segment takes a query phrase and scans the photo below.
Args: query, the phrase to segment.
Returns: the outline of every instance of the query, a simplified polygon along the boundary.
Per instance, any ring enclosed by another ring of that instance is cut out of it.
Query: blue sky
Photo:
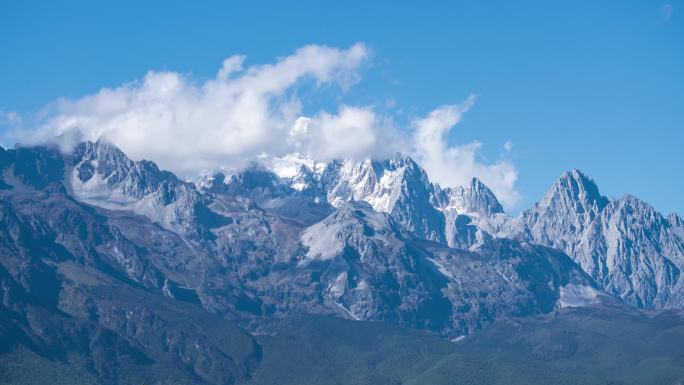
[[[271,63],[310,43],[345,48],[363,41],[371,56],[360,72],[360,81],[341,95],[324,90],[310,96],[302,89],[303,113],[332,108],[335,103],[376,106],[381,111],[391,110],[397,125],[405,125],[440,106],[461,103],[471,94],[477,101],[448,136],[451,143],[466,143],[476,140],[484,144],[479,154],[483,162],[496,162],[504,155],[518,170],[517,188],[521,198],[512,211],[532,205],[562,172],[577,167],[595,179],[604,194],[617,197],[629,191],[663,211],[684,213],[684,44],[684,1],[524,2],[400,2],[239,2],[204,2],[199,6],[183,2],[110,2],[96,5],[86,1],[42,2],[4,0],[0,6],[0,111],[19,113],[25,120],[59,97],[74,99],[144,77],[148,70],[179,72],[200,81],[213,77],[224,59],[234,54],[245,54],[246,64]],[[505,142],[512,141],[513,149],[502,156]]]

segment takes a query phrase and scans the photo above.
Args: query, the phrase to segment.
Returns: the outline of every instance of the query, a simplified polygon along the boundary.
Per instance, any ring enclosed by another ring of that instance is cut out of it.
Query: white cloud
[[[367,48],[361,42],[345,50],[315,45],[306,46],[272,64],[251,66],[243,70],[244,56],[233,56],[225,60],[216,77],[199,84],[176,72],[150,72],[141,80],[112,89],[106,88],[93,95],[74,100],[59,100],[51,106],[49,116],[38,129],[33,130],[27,137],[24,131],[18,135],[25,142],[42,142],[58,136],[81,140],[96,140],[104,137],[135,159],[146,158],[156,161],[163,167],[184,174],[192,174],[201,169],[216,167],[220,164],[234,164],[264,152],[277,155],[289,152],[287,136],[296,119],[301,116],[301,104],[292,91],[304,80],[312,79],[316,87],[331,83],[346,88],[358,79],[357,71],[369,55]],[[340,156],[347,155],[346,150],[355,150],[346,143],[340,141],[341,148],[335,148],[334,137],[344,134],[346,129],[355,134],[370,130],[372,110],[347,107],[342,109],[339,116],[322,114],[314,119],[322,134],[320,138],[332,152]],[[364,141],[374,140],[366,132]]]
[[[484,164],[477,155],[482,143],[476,142],[455,146],[447,145],[446,135],[475,101],[472,96],[460,105],[444,106],[413,122],[412,133],[398,129],[389,111],[399,117],[393,98],[384,102],[384,114],[379,113],[371,106],[340,105],[335,113],[320,111],[303,116],[303,102],[296,96],[300,86],[307,81],[315,87],[332,85],[343,91],[359,80],[359,70],[369,58],[369,51],[361,42],[345,49],[313,45],[303,47],[272,64],[245,66],[245,56],[237,55],[225,59],[215,77],[200,83],[179,73],[168,71],[147,73],[143,79],[114,88],[104,88],[97,93],[73,100],[61,99],[53,103],[37,117],[38,124],[30,128],[22,127],[22,118],[13,113],[0,113],[0,125],[7,125],[11,134],[3,137],[5,143],[37,143],[55,140],[65,148],[77,141],[105,139],[111,141],[134,159],[149,159],[183,177],[199,175],[200,170],[238,167],[260,156],[281,156],[295,152],[308,153],[317,159],[380,157],[396,151],[411,151],[433,180],[444,186],[466,184],[473,175],[489,185],[506,207],[513,206],[519,197],[515,189],[517,173],[513,165],[506,161]],[[512,144],[508,141],[503,148],[510,151]]]
[[[347,156],[352,157],[362,157],[367,155],[376,141],[376,136],[374,132],[376,115],[370,108],[359,108],[343,106],[337,115],[333,115],[323,112],[314,118],[309,120],[307,130],[308,138],[311,142],[307,144],[307,152],[318,158],[334,158]]]
[[[307,153],[317,159],[326,160],[337,158],[350,158],[359,159],[371,156],[379,156],[388,155],[392,152],[404,150],[403,141],[390,122],[376,114],[371,107],[352,107],[342,105],[336,115],[325,112],[321,112],[311,118],[301,118],[297,120],[291,131],[294,142],[293,148],[300,152]]]
[[[478,158],[478,152],[483,145],[476,141],[462,145],[450,146],[446,137],[450,130],[461,121],[463,114],[474,105],[475,98],[471,95],[466,101],[458,105],[443,106],[432,111],[426,117],[413,121],[414,131],[415,158],[426,170],[433,181],[445,186],[466,185],[472,177],[476,177],[490,187],[502,204],[507,207],[513,207],[517,202],[520,196],[515,188],[517,176],[517,171],[511,163],[505,160],[489,164],[482,163]]]

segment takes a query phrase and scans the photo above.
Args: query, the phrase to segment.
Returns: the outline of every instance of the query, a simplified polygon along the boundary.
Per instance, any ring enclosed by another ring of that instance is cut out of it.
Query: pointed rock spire
[[[539,204],[540,207],[564,207],[580,213],[595,210],[601,211],[608,203],[608,199],[600,194],[598,187],[593,180],[585,175],[576,168],[563,174],[554,184]]]

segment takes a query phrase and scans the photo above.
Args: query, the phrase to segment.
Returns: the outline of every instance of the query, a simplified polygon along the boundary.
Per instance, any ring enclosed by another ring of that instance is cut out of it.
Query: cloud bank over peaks
[[[482,163],[476,156],[482,144],[475,142],[459,146],[448,146],[445,136],[474,102],[474,97],[459,105],[441,107],[414,121],[410,132],[398,128],[394,116],[387,112],[379,112],[375,106],[333,105],[333,111],[317,111],[304,116],[302,100],[297,96],[302,87],[334,89],[341,96],[360,79],[360,72],[369,61],[370,51],[362,42],[345,49],[318,45],[305,46],[271,64],[245,66],[246,56],[236,55],[226,58],[214,77],[201,82],[174,71],[149,71],[143,79],[112,88],[103,88],[99,92],[76,99],[59,99],[45,108],[30,126],[14,113],[0,113],[0,126],[6,126],[3,142],[31,144],[55,141],[66,149],[77,141],[103,139],[112,142],[134,159],[150,159],[184,177],[199,175],[201,170],[225,168],[236,169],[264,156],[279,157],[294,153],[305,153],[316,159],[384,157],[396,152],[409,152],[426,169],[432,180],[444,185],[466,184],[474,175],[484,181],[507,207],[514,205],[518,196],[515,187],[517,173],[512,164],[504,161],[491,164]]]
[[[24,142],[42,142],[55,137],[70,138],[75,141],[105,139],[111,141],[132,157],[153,159],[163,167],[182,173],[191,173],[204,168],[212,168],[222,163],[234,163],[261,153],[284,154],[293,150],[288,147],[301,141],[284,140],[301,114],[301,103],[295,94],[296,88],[307,81],[315,87],[334,85],[344,89],[358,80],[358,71],[369,56],[368,49],[361,42],[346,49],[342,49],[313,45],[303,47],[273,64],[257,65],[244,68],[245,56],[233,56],[226,59],[215,77],[199,84],[184,75],[174,72],[148,72],[141,81],[129,83],[113,89],[105,88],[97,93],[75,100],[59,100],[49,107],[48,118],[26,136],[24,132],[17,136]],[[351,123],[354,134],[374,129],[370,110],[345,107],[340,110],[340,115],[322,114],[313,118],[316,133],[325,145],[334,145],[334,139],[344,133],[345,128],[340,124]],[[360,143],[370,146],[374,144],[374,136],[365,132],[366,140]],[[318,145],[313,138],[307,138],[310,147]],[[332,153],[346,154],[342,148]]]
[[[463,114],[471,108],[475,101],[475,97],[471,95],[462,104],[442,106],[432,111],[428,115],[413,122],[414,132],[414,144],[415,158],[426,170],[432,181],[444,186],[466,185],[473,176],[481,180],[492,190],[503,205],[510,208],[518,202],[519,194],[516,189],[517,171],[513,164],[508,161],[504,160],[489,164],[481,162],[478,158],[478,151],[482,148],[482,143],[475,141],[467,144],[451,146],[447,141],[447,134],[461,121]],[[507,141],[503,148],[509,152],[512,148],[512,143]]]

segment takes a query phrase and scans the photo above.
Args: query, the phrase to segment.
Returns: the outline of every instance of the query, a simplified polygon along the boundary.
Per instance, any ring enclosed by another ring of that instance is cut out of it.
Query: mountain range
[[[684,338],[681,314],[684,304],[684,222],[676,213],[665,216],[631,194],[614,200],[601,195],[596,183],[577,169],[564,173],[537,204],[514,217],[508,215],[490,189],[475,177],[466,185],[443,187],[431,182],[426,172],[408,156],[398,154],[387,159],[317,161],[303,154],[263,159],[235,173],[205,172],[190,183],[146,160],[133,161],[114,145],[102,141],[80,143],[66,153],[51,145],[0,149],[0,337],[0,374],[12,383],[40,383],[26,374],[32,368],[66,383],[294,383],[291,378],[275,378],[279,354],[287,355],[287,339],[318,350],[328,342],[315,329],[329,326],[331,342],[347,329],[364,333],[380,324],[390,328],[376,332],[415,342],[415,349],[438,349],[425,354],[451,357],[456,367],[471,353],[478,357],[493,345],[497,331],[523,330],[535,345],[525,355],[549,348],[527,323],[564,326],[568,319],[616,314],[630,322],[628,337],[667,340],[653,334],[667,329],[677,338]],[[661,372],[663,383],[684,379],[684,352],[659,343],[664,367],[676,369]],[[399,378],[356,378],[357,383],[410,383],[415,373]],[[499,363],[471,362],[495,372],[516,366],[507,355]],[[567,383],[604,383],[603,371],[590,378],[576,378]],[[524,374],[547,380],[556,376],[546,377],[530,366]],[[569,337],[563,334],[543,337],[564,345]],[[573,333],[577,345],[590,338]],[[401,358],[385,354],[383,364]],[[351,344],[347,349],[366,349],[365,345]],[[575,357],[561,348],[560,358]],[[476,370],[466,381],[481,378]],[[667,327],[651,327],[655,319]],[[348,351],[335,349],[338,358]],[[533,383],[521,376],[520,383]]]

